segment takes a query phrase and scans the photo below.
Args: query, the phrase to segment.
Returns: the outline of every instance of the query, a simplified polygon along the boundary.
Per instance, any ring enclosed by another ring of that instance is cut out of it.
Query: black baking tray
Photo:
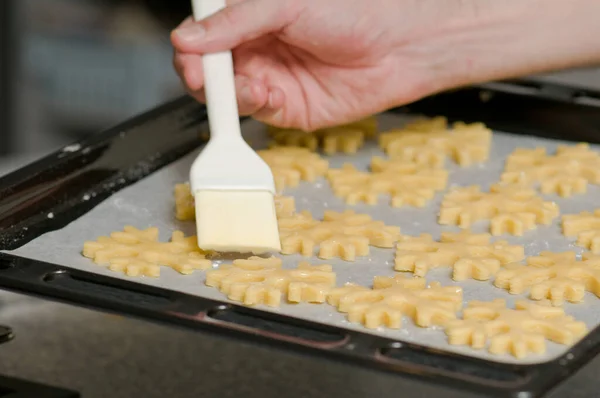
[[[64,267],[0,252],[0,288],[83,306],[207,332],[330,359],[404,377],[415,378],[488,397],[540,397],[592,359],[600,352],[600,327],[594,330],[562,356],[547,363],[531,365],[502,364],[442,351],[366,333],[329,326],[245,307]],[[182,97],[113,128],[79,142],[77,151],[59,151],[0,179],[0,250],[16,249],[44,233],[61,228],[81,216],[112,194],[178,159],[203,144],[201,132],[207,130],[207,118],[205,108],[188,97]],[[509,81],[461,89],[437,95],[391,111],[432,116],[443,115],[450,119],[470,122],[481,121],[496,130],[574,141],[600,142],[600,92],[529,81]],[[95,192],[96,196],[82,200],[86,192]]]

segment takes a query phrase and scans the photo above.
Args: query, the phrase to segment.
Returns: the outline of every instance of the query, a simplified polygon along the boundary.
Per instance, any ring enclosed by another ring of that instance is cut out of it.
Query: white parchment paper
[[[126,225],[144,228],[155,226],[160,227],[161,239],[167,240],[173,230],[182,230],[187,234],[195,234],[194,222],[178,222],[174,216],[173,184],[187,181],[190,166],[197,151],[110,197],[87,214],[60,230],[48,233],[12,252],[17,255],[154,286],[162,287],[212,299],[227,300],[219,291],[204,285],[204,271],[185,276],[165,267],[158,279],[143,277],[131,278],[97,265],[81,255],[83,242],[120,230]],[[546,354],[532,356],[520,361],[510,356],[492,356],[485,351],[448,345],[444,332],[436,328],[424,329],[415,326],[406,318],[402,330],[383,329],[371,331],[345,320],[345,316],[326,304],[283,304],[279,309],[259,308],[322,323],[378,334],[391,338],[500,362],[536,363],[548,361],[564,353],[567,347],[548,342]],[[490,162],[466,168],[450,165],[450,185],[481,185],[484,189],[498,180],[506,156],[517,147],[547,147],[550,152],[563,142],[496,132],[494,136]],[[457,231],[457,228],[438,226],[436,216],[442,196],[440,193],[427,207],[419,209],[409,207],[397,209],[389,207],[385,198],[378,206],[357,205],[349,207],[392,225],[400,226],[403,234],[416,235],[430,232],[436,239],[442,231]],[[301,260],[307,260],[315,264],[327,263],[333,265],[339,285],[349,282],[370,286],[375,275],[393,275],[394,250],[371,248],[371,255],[352,263],[340,260],[324,261],[314,257],[308,259],[297,255],[283,256],[284,267],[292,268]],[[284,194],[295,196],[298,210],[308,209],[318,218],[326,208],[339,211],[349,208],[341,200],[333,196],[327,182],[322,179],[314,183],[303,183],[296,189],[289,190]],[[581,249],[561,235],[558,218],[551,226],[542,226],[523,237],[500,237],[513,243],[525,245],[527,255],[535,255],[544,250],[559,251],[573,250],[581,254]],[[452,281],[450,268],[441,268],[429,272],[427,281],[438,281],[445,285],[459,285],[464,287],[464,301],[504,298],[511,304],[524,296],[514,296],[493,286],[492,282],[469,281],[458,283]],[[552,195],[545,195],[547,200],[555,200],[560,206],[562,214],[591,210],[600,205],[600,187],[590,186],[587,194],[565,199]],[[600,302],[594,295],[586,293],[585,302],[578,304],[565,304],[568,313],[585,322],[591,330],[600,324]],[[373,155],[383,155],[374,142],[370,142],[357,156],[337,155],[327,157],[332,167],[339,167],[345,162],[352,162],[358,167],[366,169]],[[263,125],[249,120],[243,125],[245,134],[256,148],[265,147],[266,141]],[[408,120],[406,116],[385,114],[380,117],[380,128],[399,127]],[[480,222],[472,231],[487,231],[487,222]]]

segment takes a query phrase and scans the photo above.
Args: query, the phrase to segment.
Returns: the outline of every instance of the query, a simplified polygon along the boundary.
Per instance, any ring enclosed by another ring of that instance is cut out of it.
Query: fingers
[[[228,0],[229,7],[200,22],[194,21],[192,17],[186,19],[170,35],[176,51],[173,60],[174,67],[189,93],[200,102],[206,102],[203,86],[204,82],[201,54],[233,49],[239,45],[283,28],[293,20],[294,14],[293,2],[284,0]],[[241,115],[250,115],[267,120],[278,114],[284,103],[284,95],[280,89],[268,86],[262,81],[238,75],[236,79],[236,88],[239,111]]]
[[[281,90],[273,92],[261,81],[257,79],[251,79],[245,76],[239,75],[235,75],[235,82],[239,112],[243,115],[252,115],[265,107],[270,108],[282,103],[281,99],[282,95]],[[176,52],[173,58],[174,67],[181,80],[189,93],[200,102],[205,103],[205,97],[203,88],[204,82],[202,56],[195,54],[184,54]]]
[[[269,96],[268,88],[260,81],[255,79],[251,79],[241,76],[236,76],[236,89],[238,104],[238,110],[241,115],[251,115],[255,113],[267,104]]]
[[[280,0],[247,0],[243,1],[234,1],[232,5],[213,15],[199,22],[194,22],[190,19],[185,21],[171,33],[171,40],[175,48],[180,52],[193,53],[205,53],[230,50],[243,43],[284,28],[293,20],[296,14],[296,2]]]
[[[204,82],[202,56],[195,54],[184,54],[176,52],[173,59],[174,68],[182,81],[187,91],[199,101],[205,104],[205,98],[203,86]],[[249,115],[254,113],[267,104],[269,97],[269,92],[266,86],[260,81],[256,79],[250,79],[244,76],[235,75],[235,86],[238,99],[238,104],[239,112],[244,115]]]
[[[193,54],[185,54],[176,52],[173,59],[174,68],[187,89],[192,92],[199,90],[203,87],[204,81],[202,59],[201,55]]]
[[[284,97],[283,93],[280,89],[268,86],[258,79],[252,79],[244,76],[236,75],[235,80],[238,108],[240,115],[268,118],[282,107],[284,103]],[[201,103],[206,103],[205,93],[203,87],[201,61],[197,67],[192,65],[193,70],[191,70],[189,65],[198,61],[194,57],[200,58],[199,56],[189,57],[188,54],[182,55],[180,54],[175,56],[175,62],[176,68],[187,89],[188,93]]]
[[[252,114],[255,119],[263,122],[275,125],[281,124],[283,117],[283,108],[285,101],[285,97],[284,93],[280,88],[272,86],[268,88],[269,95],[266,103],[263,107]]]

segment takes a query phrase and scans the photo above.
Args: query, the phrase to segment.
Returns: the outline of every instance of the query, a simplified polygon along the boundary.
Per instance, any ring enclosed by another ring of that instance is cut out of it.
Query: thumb
[[[292,0],[237,0],[231,5],[201,21],[191,23],[185,22],[171,33],[171,38],[175,49],[181,52],[192,53],[206,53],[230,50],[245,42],[253,40],[265,35],[284,28],[294,19],[296,13],[294,4],[298,2]]]

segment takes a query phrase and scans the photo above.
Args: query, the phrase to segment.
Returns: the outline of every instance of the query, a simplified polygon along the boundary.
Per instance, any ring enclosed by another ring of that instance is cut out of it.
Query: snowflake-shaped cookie
[[[415,160],[421,154],[426,154],[426,158],[435,159],[435,162],[442,162],[448,156],[461,166],[468,166],[474,163],[488,160],[491,143],[492,132],[481,123],[468,124],[456,122],[450,130],[445,118],[438,117],[430,120],[422,120],[411,123],[402,129],[389,131],[381,134],[379,144],[391,158],[401,158],[407,160]]]
[[[530,189],[512,186],[494,185],[489,192],[482,192],[478,186],[461,187],[453,189],[446,194],[441,205],[438,220],[441,225],[456,225],[462,228],[470,228],[473,223],[482,220],[490,220],[490,233],[495,236],[507,233],[512,235],[521,236],[528,230],[534,229],[538,224],[549,225],[559,214],[559,209],[557,203],[545,201]]]
[[[371,329],[384,326],[389,328],[396,329],[402,327],[402,315],[410,317],[417,326],[428,327],[435,325],[442,325],[449,321],[454,319],[462,304],[462,291],[460,287],[443,287],[438,284],[434,283],[427,287],[423,284],[412,282],[399,283],[389,282],[390,287],[372,289],[349,283],[342,287],[333,289],[329,293],[327,301],[341,312],[346,313],[349,321],[362,324],[366,327]]]
[[[425,206],[434,196],[436,192],[445,188],[447,184],[448,174],[446,170],[421,167],[408,168],[404,170],[383,168],[376,172],[364,172],[357,170],[352,164],[345,164],[342,168],[328,170],[327,177],[335,195],[345,200],[347,204],[353,205],[362,202],[371,205],[377,205],[380,195],[389,195],[392,207],[400,207],[408,205],[419,207]]]
[[[600,209],[596,209],[594,212],[583,212],[576,214],[563,215],[562,220],[562,230],[564,235],[568,237],[576,236],[577,238],[576,244],[585,248],[596,254],[600,254]]]
[[[515,264],[508,266],[498,272],[494,283],[497,287],[505,289],[514,294],[521,294],[530,289],[530,298],[534,300],[542,300],[549,299],[554,306],[563,305],[565,300],[574,303],[582,302],[586,290],[591,292],[600,297],[600,257],[591,253],[584,253],[581,261],[577,261],[575,252],[554,253],[550,252],[541,252],[539,256],[528,257],[526,266]]]
[[[423,234],[417,237],[401,236],[396,246],[395,263],[395,271],[412,272],[417,276],[424,277],[430,269],[441,267],[451,267],[453,271],[452,276],[454,280],[461,281],[471,278],[478,280],[488,280],[498,272],[502,265],[522,260],[524,256],[524,247],[519,245],[510,245],[504,241],[490,242],[491,236],[487,234],[444,233],[439,241],[434,241],[431,235]]]
[[[470,166],[476,163],[482,163],[488,160],[491,146],[492,136],[492,131],[486,127],[483,123],[474,123],[468,124],[461,122],[455,122],[451,131],[451,137],[448,142],[447,151],[450,157],[460,166],[465,167]]]
[[[338,257],[348,261],[353,261],[359,256],[365,256],[369,254],[369,245],[392,248],[400,235],[400,228],[392,226],[388,226],[380,221],[375,221],[369,216],[365,214],[358,214],[353,211],[349,210],[341,213],[332,211],[326,211],[322,220],[315,220],[307,213],[298,214],[291,218],[279,220],[279,227],[282,249],[281,254],[300,254],[311,257],[319,246],[318,257],[325,259]]]
[[[320,303],[325,302],[329,290],[335,286],[335,275],[330,265],[317,265],[313,266],[303,262],[295,269],[282,269],[281,259],[273,257],[269,258],[252,257],[245,260],[236,260],[231,264],[224,264],[215,269],[206,272],[206,285],[217,288],[231,300],[240,302],[246,305],[253,305],[264,304],[275,308],[280,305],[282,296],[285,296],[288,302],[297,303],[301,302]]]
[[[328,169],[328,161],[322,158],[317,154],[305,148],[291,147],[275,147],[264,150],[259,150],[258,153],[261,157],[269,166],[273,173],[276,185],[278,191],[297,186],[300,180],[313,182],[319,177],[324,176]]]
[[[160,273],[160,266],[168,266],[183,274],[189,274],[196,270],[204,270],[211,267],[212,262],[205,258],[205,253],[198,249],[195,236],[185,237],[182,231],[173,232],[170,242],[158,242],[159,229],[155,228],[149,228],[145,230],[140,230],[131,226],[126,226],[123,231],[113,232],[109,237],[101,236],[95,241],[84,242],[83,255],[91,259],[96,263],[102,265],[107,265],[109,269],[131,276],[143,276],[158,277]]]
[[[577,194],[586,193],[588,183],[595,184],[600,184],[600,154],[590,149],[588,144],[580,144],[573,146],[558,146],[555,155],[547,155],[545,148],[539,148],[531,149],[519,148],[507,157],[504,173],[500,176],[503,183],[516,183],[532,186],[538,183],[541,192],[545,194],[556,193],[563,197],[567,197]]]
[[[447,322],[445,329],[450,345],[468,345],[476,349],[483,349],[489,342],[488,351],[497,355],[510,354],[518,358],[523,358],[530,353],[539,354],[544,353],[546,349],[546,339],[560,344],[571,345],[588,332],[586,325],[565,314],[561,308],[536,304],[525,301],[517,301],[514,309],[507,308],[505,300],[497,299],[490,302],[471,301],[463,311],[463,319]]]

